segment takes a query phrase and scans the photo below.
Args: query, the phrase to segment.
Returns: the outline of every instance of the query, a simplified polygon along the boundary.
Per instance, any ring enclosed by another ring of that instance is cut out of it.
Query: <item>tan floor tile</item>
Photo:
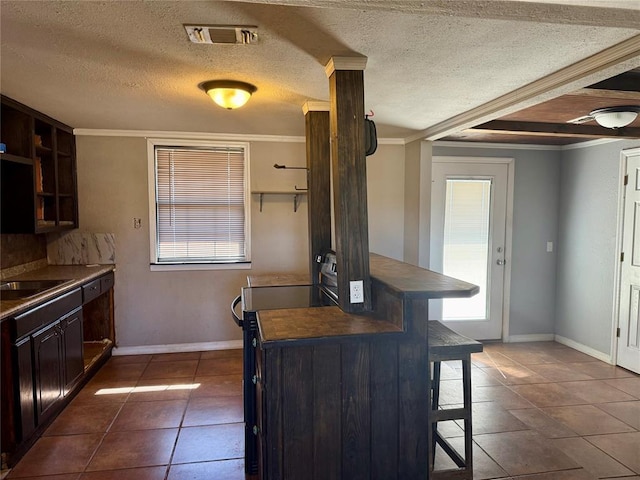
[[[220,358],[214,358],[200,361],[197,370],[197,376],[205,376],[224,375],[237,374],[241,375],[243,370],[243,363],[241,357],[224,357]]]
[[[242,359],[243,355],[243,349],[229,349],[227,350],[221,350],[205,351],[201,353],[201,360],[232,357],[238,358]]]
[[[179,427],[187,405],[187,400],[159,400],[161,401],[141,402],[129,402],[125,404],[116,418],[111,427],[110,431],[114,432],[123,431],[174,428]]]
[[[510,410],[510,413],[532,429],[537,431],[538,433],[547,438],[554,438],[575,437],[577,434],[556,420],[546,414],[541,410],[537,408],[532,408],[530,409],[522,409]]]
[[[86,403],[73,403],[64,409],[44,433],[45,436],[58,435],[65,435],[87,433],[105,433],[122,407],[123,403],[106,403],[98,407],[94,404]]]
[[[534,405],[540,407],[574,405],[578,405],[587,403],[585,400],[575,395],[569,390],[563,387],[562,384],[551,383],[546,384],[524,385],[517,385],[509,387],[514,391],[526,399]]]
[[[549,473],[530,475],[526,475],[521,477],[517,477],[517,480],[597,480],[597,477],[594,476],[589,472],[583,469],[574,469],[570,470]]]
[[[194,389],[191,394],[191,398],[195,398],[207,396],[233,396],[242,395],[242,379],[241,375],[236,374],[232,375],[208,376],[197,376],[194,380],[194,384],[199,384],[198,388]]]
[[[591,436],[585,439],[605,452],[630,469],[636,474],[640,474],[640,432],[634,432],[630,433],[621,433],[605,435]]]
[[[182,428],[175,449],[172,464],[203,462],[230,459],[238,459],[244,457],[244,424],[230,424],[194,427]]]
[[[482,386],[473,388],[473,394],[472,398],[473,402],[483,402],[488,401],[497,403],[506,409],[525,408],[531,408],[533,405],[526,399],[514,391],[510,387],[500,386]]]
[[[640,431],[640,401],[631,401],[633,402],[609,403],[596,405],[597,407],[622,421]]]
[[[439,433],[443,438],[462,437],[464,436],[464,430],[453,421],[438,422],[437,427]]]
[[[591,435],[626,432],[633,431],[633,428],[594,406],[592,405],[579,405],[581,406],[558,407],[549,407],[543,409],[546,413],[580,435]]]
[[[121,432],[111,432],[107,434],[85,471],[95,471],[166,465],[170,462],[171,455],[178,433],[178,429],[162,429],[160,430],[145,430]]]
[[[568,363],[565,365],[569,368],[585,374],[594,379],[604,379],[627,378],[635,376],[632,372],[616,366],[607,364],[598,360],[597,362]]]
[[[151,359],[152,355],[148,354],[142,354],[140,355],[122,355],[113,356],[108,360],[107,364],[120,364],[141,363],[148,363]]]
[[[523,350],[505,351],[501,354],[519,364],[526,365],[530,365],[552,363],[556,363],[557,359],[544,352],[537,352],[530,349]]]
[[[494,433],[529,429],[526,425],[508,411],[499,405],[493,402],[482,402],[480,403],[474,403],[472,407],[472,430],[473,434]],[[464,428],[464,423],[461,419],[456,422],[462,428]]]
[[[80,435],[41,437],[11,471],[9,478],[49,475],[67,473],[82,472],[90,460],[103,438],[103,434],[84,434]]]
[[[124,403],[128,398],[130,393],[134,388],[137,382],[133,380],[113,380],[105,379],[99,380],[93,379],[86,384],[71,403],[109,403],[107,402]]]
[[[512,365],[518,364],[513,360],[498,352],[489,351],[485,348],[483,352],[479,353],[472,354],[472,364],[481,367],[490,367]]]
[[[568,347],[562,349],[556,349],[548,351],[547,354],[552,357],[558,361],[565,363],[590,362],[601,362],[596,358],[578,351]]]
[[[193,379],[198,365],[198,360],[182,360],[180,361],[172,361],[150,362],[142,375],[141,379],[185,378]]]
[[[569,438],[553,440],[553,444],[585,469],[598,478],[632,475],[633,472],[582,438],[576,437],[574,438]]]
[[[115,381],[119,380],[128,381],[137,381],[143,373],[147,365],[146,363],[111,363],[107,362],[96,374],[92,379],[99,382],[102,381]]]
[[[521,365],[514,365],[512,366],[488,367],[483,369],[483,371],[496,380],[505,385],[529,384],[546,383],[551,382],[547,378]]]
[[[130,469],[122,469],[101,471],[89,472],[85,473],[80,476],[79,480],[164,480],[168,466],[159,466],[157,467],[146,467]]]
[[[479,480],[501,478],[507,477],[507,473],[494,461],[474,442],[473,447],[472,459],[473,463],[473,476],[474,480]],[[435,459],[435,466],[434,470],[444,470],[457,468],[457,466],[438,445],[436,452]],[[464,438],[454,438],[448,440],[452,447],[460,454],[464,457]]]
[[[81,473],[73,473],[71,474],[49,475],[44,476],[30,477],[19,477],[22,480],[79,480]],[[7,479],[14,478],[18,478],[14,477],[6,476],[8,477],[1,476],[5,473],[4,469],[0,474],[0,479],[9,478]]]
[[[617,379],[605,380],[606,383],[614,387],[639,399],[640,399],[640,376],[637,375],[631,378],[625,378]]]
[[[553,364],[548,364],[528,365],[529,369],[537,373],[553,382],[560,382],[586,380],[592,380],[593,378],[585,374],[572,369],[564,364],[558,363]]]
[[[180,352],[178,353],[156,354],[152,355],[151,362],[171,362],[189,360],[200,360],[201,356],[201,352]]]
[[[144,378],[138,381],[135,387],[128,398],[128,402],[148,401],[169,400],[186,400],[191,396],[191,392],[200,386],[190,378],[180,377],[178,378]]]
[[[516,432],[507,432],[474,436],[474,441],[510,475],[520,475],[549,472],[574,468],[579,468],[578,464],[559,450],[550,445],[547,439],[532,431],[520,431]]]
[[[185,427],[221,424],[244,422],[243,396],[224,396],[222,397],[204,397],[191,399],[187,407],[182,425]]]
[[[568,389],[573,393],[589,403],[598,403],[615,402],[632,401],[636,399],[632,396],[615,388],[601,380],[592,380],[590,381],[584,381],[566,382],[562,384],[564,388]]]
[[[245,480],[244,467],[244,460],[222,460],[220,461],[174,465],[171,466],[167,480],[209,480],[213,479],[236,480]]]

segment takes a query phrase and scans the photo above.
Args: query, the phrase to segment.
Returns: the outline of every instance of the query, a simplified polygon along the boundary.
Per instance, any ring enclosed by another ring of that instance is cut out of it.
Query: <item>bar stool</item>
[[[482,352],[483,348],[481,343],[458,334],[437,321],[428,321],[428,345],[430,368],[428,385],[430,394],[428,441],[430,447],[428,463],[430,480],[472,480],[473,476],[472,447],[472,412],[471,389],[471,353]],[[458,360],[462,361],[463,387],[463,408],[439,410],[439,403],[441,367],[441,361]],[[464,420],[464,456],[455,450],[447,440],[440,435],[437,429],[437,423],[450,420]],[[435,455],[437,445],[441,446],[444,451],[456,464],[459,468],[444,470],[434,471]]]

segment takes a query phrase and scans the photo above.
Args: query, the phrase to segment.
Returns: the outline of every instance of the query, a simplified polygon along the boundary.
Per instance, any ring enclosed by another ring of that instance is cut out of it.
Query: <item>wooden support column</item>
[[[329,102],[316,102],[308,101],[303,106],[305,118],[308,200],[308,228],[309,236],[310,272],[312,283],[318,282],[320,270],[320,264],[316,262],[315,257],[331,249],[331,200],[330,189],[331,181],[330,174],[331,170],[330,149]]]
[[[332,57],[325,69],[330,85],[330,120],[332,175],[333,183],[335,240],[337,267],[339,305],[344,312],[354,313],[371,310],[371,291],[369,271],[369,259],[365,145],[364,132],[364,95],[363,72],[366,65],[366,57]],[[351,281],[362,281],[364,296],[364,303],[350,303],[350,285]]]

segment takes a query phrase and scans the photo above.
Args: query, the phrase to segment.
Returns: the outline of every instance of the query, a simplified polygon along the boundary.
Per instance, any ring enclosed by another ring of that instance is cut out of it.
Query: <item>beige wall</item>
[[[263,211],[259,212],[259,195],[252,195],[251,209],[252,231],[252,270],[150,272],[149,264],[148,192],[147,173],[147,144],[145,138],[78,136],[77,142],[80,231],[114,233],[116,240],[116,330],[119,347],[128,347],[240,340],[241,333],[231,319],[229,307],[232,300],[246,283],[246,275],[273,272],[304,273],[308,268],[307,197],[302,196],[297,213],[293,212],[293,197],[288,195],[264,196]],[[368,158],[370,244],[375,252],[400,258],[403,244],[404,146],[381,145],[375,155]],[[273,163],[305,166],[305,144],[301,142],[250,142],[251,190],[292,190],[295,184],[300,188],[306,185],[306,173],[300,170],[278,170],[273,168]],[[133,228],[133,217],[142,218],[142,229]]]

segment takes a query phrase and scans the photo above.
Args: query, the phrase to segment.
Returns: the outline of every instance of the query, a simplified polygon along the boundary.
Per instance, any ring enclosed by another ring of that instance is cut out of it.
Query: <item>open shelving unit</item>
[[[42,233],[77,228],[78,221],[75,142],[72,128],[7,97],[1,96],[2,114],[0,141],[6,145],[6,152],[0,154],[2,199],[1,216],[1,233]]]

